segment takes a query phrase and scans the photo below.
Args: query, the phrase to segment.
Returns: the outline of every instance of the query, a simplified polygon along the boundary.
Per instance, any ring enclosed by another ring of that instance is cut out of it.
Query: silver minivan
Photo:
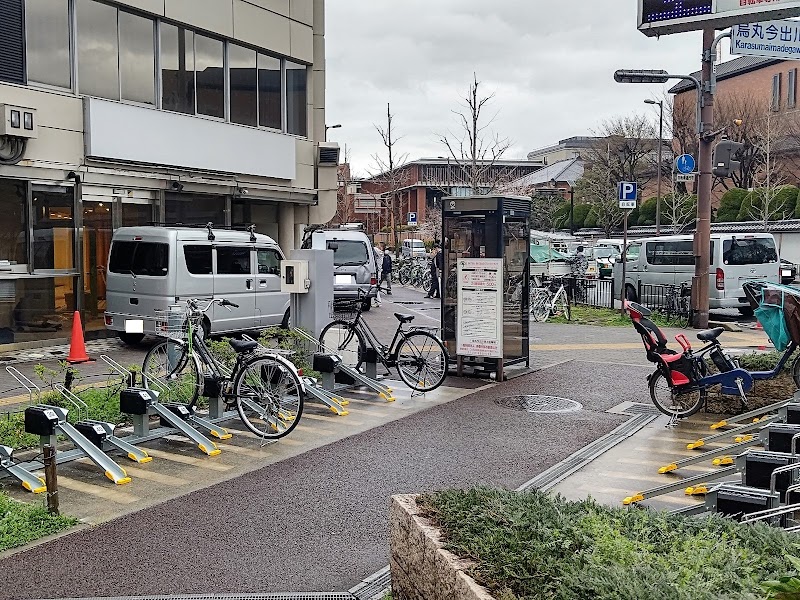
[[[779,279],[780,264],[774,238],[770,233],[717,233],[711,235],[710,291],[709,305],[711,309],[737,308],[742,314],[750,314],[752,310],[744,295],[742,284],[749,280],[764,280],[778,283]],[[678,285],[691,280],[694,274],[694,260],[693,235],[677,235],[637,239],[629,243],[626,253],[626,298],[647,303],[661,293],[658,288],[650,289],[654,285]],[[622,274],[622,263],[618,262],[612,267],[616,290],[620,289]]]
[[[377,295],[378,267],[373,244],[369,237],[359,229],[344,227],[327,229],[315,228],[308,231],[302,245],[303,249],[317,248],[332,250],[334,254],[334,298],[356,299],[360,289],[364,295],[364,310],[368,311],[371,306],[371,299]]]
[[[230,310],[214,304],[203,326],[206,334],[220,334],[254,330],[275,325],[289,326],[289,295],[281,292],[280,263],[284,256],[277,243],[268,236],[248,232],[177,227],[144,226],[119,228],[113,235],[107,271],[107,308],[105,314],[106,329],[118,332],[122,340],[131,344],[140,342],[144,334],[126,332],[126,320],[144,320],[144,333],[153,333],[156,328],[156,309],[165,309],[188,298],[226,298],[239,306]]]

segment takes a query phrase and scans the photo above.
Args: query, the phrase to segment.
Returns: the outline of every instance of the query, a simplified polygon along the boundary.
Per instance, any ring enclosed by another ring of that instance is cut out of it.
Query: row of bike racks
[[[87,457],[115,484],[122,485],[132,481],[125,469],[108,455],[112,452],[119,452],[138,464],[150,462],[153,458],[136,445],[179,432],[207,456],[216,456],[222,451],[201,430],[210,436],[222,440],[230,438],[231,434],[216,423],[233,417],[235,413],[225,413],[223,400],[209,397],[209,417],[204,418],[189,410],[186,404],[160,401],[160,396],[168,397],[169,387],[157,378],[144,379],[145,375],[126,368],[110,357],[102,354],[101,359],[113,372],[120,376],[125,387],[120,392],[120,411],[129,416],[133,426],[133,434],[122,438],[115,434],[115,424],[89,418],[89,407],[77,394],[64,385],[57,384],[52,387],[70,408],[41,403],[41,389],[14,367],[6,367],[7,372],[27,391],[29,401],[24,413],[26,432],[40,437],[41,446],[55,445],[59,436],[64,436],[75,448],[57,453],[57,464]],[[366,374],[344,364],[341,357],[323,347],[320,342],[301,330],[296,331],[316,349],[313,360],[315,370],[321,373],[321,381],[308,377],[301,377],[307,396],[322,403],[337,415],[346,416],[349,401],[341,396],[340,390],[362,385],[389,403],[395,399],[390,388],[377,380],[377,353],[370,361],[370,356],[364,357]],[[12,448],[0,445],[0,477],[7,475],[19,481],[24,489],[35,493],[46,492],[45,481],[33,473],[44,468],[38,459],[22,463],[15,462]],[[78,421],[73,424],[67,421],[70,411],[78,415]],[[263,351],[281,355],[281,350],[262,346]],[[159,427],[153,428],[150,419],[156,415],[159,419]],[[142,385],[137,385],[140,376]]]
[[[623,505],[635,505],[642,501],[681,490],[688,496],[703,496],[704,502],[672,511],[676,514],[692,515],[715,513],[731,516],[743,522],[765,521],[795,531],[800,531],[800,524],[792,517],[800,508],[800,457],[797,450],[800,445],[800,391],[793,398],[713,424],[711,428],[719,432],[686,445],[688,450],[698,450],[728,438],[732,443],[704,450],[695,456],[680,459],[663,466],[657,472],[661,474],[670,474],[692,465],[710,461],[717,469],[688,477],[632,494],[623,500]],[[711,482],[725,480],[712,486]],[[738,426],[723,431],[730,425]],[[750,423],[740,424],[751,419]]]

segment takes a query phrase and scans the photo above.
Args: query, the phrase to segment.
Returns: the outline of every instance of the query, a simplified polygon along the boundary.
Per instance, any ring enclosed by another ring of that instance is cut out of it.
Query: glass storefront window
[[[224,47],[222,41],[197,34],[195,38],[195,58],[197,105],[197,113],[223,119],[225,115],[225,87],[224,64]]]
[[[165,197],[166,203],[166,223],[170,225],[180,224],[185,225],[203,225],[210,222],[219,226],[225,225],[225,220],[226,196],[219,196],[196,194],[189,194],[167,193]]]
[[[60,270],[70,270],[75,268],[74,253],[75,224],[73,211],[74,203],[73,188],[43,187],[34,186],[32,202],[33,250],[33,269]]]
[[[27,189],[27,182],[19,180],[4,179],[0,178],[0,214],[4,215],[4,219],[0,219],[0,260],[2,265],[6,260],[10,265],[27,264],[26,253],[27,228],[25,216]]]
[[[118,52],[117,8],[91,0],[76,0],[77,29],[78,79],[79,90],[81,94],[116,100],[120,97]]]
[[[229,43],[230,99],[230,121],[236,123],[255,126],[258,124],[257,105],[257,86],[256,51]]]
[[[259,126],[282,130],[282,124],[281,66],[281,62],[278,58],[259,53],[258,58]]]
[[[19,278],[15,280],[0,280],[2,291],[0,298],[0,344],[6,344],[44,340],[56,338],[69,338],[71,332],[72,318],[75,308],[75,287],[77,279],[73,275],[53,278]]]
[[[286,62],[287,127],[287,132],[301,136],[307,136],[307,66],[287,61]]]
[[[194,35],[192,31],[162,22],[160,28],[160,56],[162,84],[162,109],[189,114],[194,114],[195,110],[194,51]]]
[[[65,88],[71,88],[70,41],[70,28],[68,0],[26,0],[25,7],[27,73],[29,81]]]
[[[122,11],[119,12],[119,36],[120,52],[119,56],[122,99],[151,105],[155,105],[155,52],[154,21],[146,18]]]
[[[106,291],[106,268],[113,230],[112,217],[112,205],[108,202],[83,201],[83,220],[84,224],[83,243],[83,269],[84,307],[91,317],[96,317],[102,314],[105,309]]]
[[[121,208],[122,217],[121,221],[121,225],[125,227],[134,226],[141,226],[153,224],[153,207],[149,204],[131,204],[123,202]]]

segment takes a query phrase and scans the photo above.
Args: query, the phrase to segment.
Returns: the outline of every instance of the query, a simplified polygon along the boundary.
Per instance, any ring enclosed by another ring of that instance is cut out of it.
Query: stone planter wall
[[[463,571],[469,563],[444,550],[439,530],[433,527],[427,519],[421,517],[413,495],[399,495],[392,498],[390,509],[390,560],[393,600],[492,600],[492,596]]]

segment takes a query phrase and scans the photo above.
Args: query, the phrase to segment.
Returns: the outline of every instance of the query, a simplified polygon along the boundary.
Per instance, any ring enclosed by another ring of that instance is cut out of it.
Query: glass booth
[[[459,374],[484,372],[495,373],[498,381],[505,379],[505,368],[514,365],[529,366],[529,255],[531,199],[526,197],[508,196],[472,196],[443,199],[443,271],[441,275],[442,289],[442,335],[451,357],[455,358]],[[491,261],[467,259],[496,259]]]

